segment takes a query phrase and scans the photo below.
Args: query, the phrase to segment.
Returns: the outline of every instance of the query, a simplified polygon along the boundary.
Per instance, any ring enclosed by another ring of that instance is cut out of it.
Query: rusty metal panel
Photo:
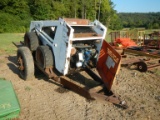
[[[87,19],[78,19],[74,18],[76,19],[72,18],[64,18],[65,21],[70,25],[88,25],[90,21]]]
[[[77,82],[68,78],[69,77],[61,76],[60,80],[60,84],[61,84],[65,87],[81,95],[82,96],[86,97],[88,99],[93,99],[89,93],[88,90],[88,88],[81,84],[80,84]]]

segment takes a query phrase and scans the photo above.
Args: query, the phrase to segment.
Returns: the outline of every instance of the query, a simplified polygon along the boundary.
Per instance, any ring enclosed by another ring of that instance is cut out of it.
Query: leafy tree
[[[97,19],[99,20],[105,25],[111,29],[115,30],[116,29],[120,29],[123,27],[132,27],[132,28],[136,27],[155,28],[159,28],[160,26],[160,12],[158,13],[117,13],[114,9],[114,3],[110,0],[0,0],[0,32],[23,32],[27,30],[29,26],[31,20],[43,20],[56,19],[60,17],[77,18],[83,18],[92,20]]]
[[[0,1],[0,14],[1,12],[0,16],[1,20],[0,19],[1,23],[0,21],[1,32],[16,32],[25,31],[27,29],[30,18],[31,20],[30,15],[30,13],[29,8],[27,4],[27,1],[25,0],[19,1],[21,0],[2,0],[4,1]]]
[[[18,22],[16,21],[21,21],[21,19],[17,16],[12,15],[8,13],[3,13],[5,12],[2,13],[1,11],[0,20],[0,33],[7,32],[25,32],[26,30],[26,29],[22,22]]]
[[[49,0],[50,1],[46,0],[30,0],[29,5],[31,14],[33,18],[33,19],[38,20],[44,20],[50,18],[51,12],[50,13],[51,7],[51,1]]]
[[[122,22],[123,27],[144,27],[150,29],[156,29],[160,27],[159,25],[160,17],[160,12],[156,12],[158,13],[118,13],[118,15],[119,17]]]
[[[103,22],[105,25],[109,27],[112,26],[112,29],[114,25],[115,26],[118,22],[120,28],[120,21],[118,21],[119,19],[117,15],[115,10],[114,9],[114,3],[110,0],[104,0],[100,2],[101,6],[99,9],[100,10],[99,19],[99,20]]]
[[[160,27],[158,23],[153,23],[153,29],[159,29]]]
[[[114,14],[112,18],[112,22],[110,22],[109,28],[113,30],[119,30],[123,28],[122,23],[117,15],[118,14]]]

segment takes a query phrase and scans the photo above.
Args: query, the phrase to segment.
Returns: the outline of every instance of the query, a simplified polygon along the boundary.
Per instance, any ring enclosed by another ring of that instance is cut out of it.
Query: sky
[[[141,13],[148,12],[160,12],[160,0],[111,0],[115,5],[114,9],[117,10],[118,14],[120,12],[143,12]]]

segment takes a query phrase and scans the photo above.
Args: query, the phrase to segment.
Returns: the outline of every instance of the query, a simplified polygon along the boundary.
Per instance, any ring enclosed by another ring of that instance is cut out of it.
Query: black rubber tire
[[[138,62],[137,65],[137,69],[141,72],[146,72],[147,70],[147,64],[144,62]]]
[[[24,43],[28,48],[29,46],[29,48],[32,52],[35,51],[36,51],[36,50],[39,45],[39,40],[37,34],[34,32],[26,32],[24,36]]]
[[[53,67],[54,63],[53,54],[51,50],[48,46],[39,46],[36,51],[36,61],[40,67],[44,69],[45,68]]]
[[[25,80],[28,80],[33,78],[34,76],[34,63],[33,59],[32,54],[28,47],[20,47],[19,49],[18,47],[17,53],[17,57],[19,72],[20,77]]]

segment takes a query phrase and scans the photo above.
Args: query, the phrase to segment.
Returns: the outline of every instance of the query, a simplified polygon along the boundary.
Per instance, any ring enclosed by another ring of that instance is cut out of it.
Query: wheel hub
[[[23,71],[24,69],[23,61],[21,57],[19,57],[18,60],[18,66],[19,70]]]

